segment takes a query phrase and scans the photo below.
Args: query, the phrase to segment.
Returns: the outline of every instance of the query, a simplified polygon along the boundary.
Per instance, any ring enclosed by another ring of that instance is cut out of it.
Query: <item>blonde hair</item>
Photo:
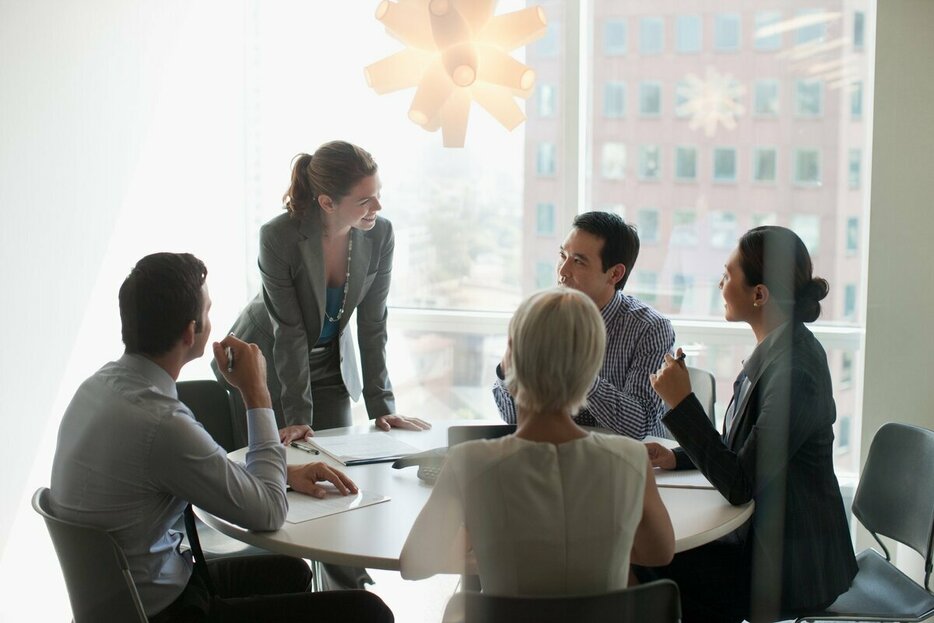
[[[569,288],[556,288],[534,294],[521,303],[510,321],[508,333],[511,344],[506,381],[507,387],[519,407],[537,413],[556,411],[575,413],[586,404],[586,396],[603,364],[606,339],[605,324],[597,307],[587,295]]]

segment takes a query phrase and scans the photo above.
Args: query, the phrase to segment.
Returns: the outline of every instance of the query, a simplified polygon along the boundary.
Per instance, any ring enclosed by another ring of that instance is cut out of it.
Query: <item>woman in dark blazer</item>
[[[286,211],[261,227],[258,263],[263,285],[262,293],[245,309],[231,330],[241,339],[257,343],[266,356],[268,380],[285,442],[311,435],[311,427],[320,429],[351,425],[350,400],[363,396],[369,417],[384,431],[394,426],[421,430],[430,426],[419,419],[394,415],[395,404],[386,364],[387,308],[394,244],[391,222],[381,217],[380,184],[376,163],[368,152],[347,142],[335,141],[322,145],[313,155],[301,154],[294,161],[290,187],[283,198]],[[356,310],[362,378],[358,371],[351,332],[345,329]]]
[[[666,469],[698,468],[733,505],[755,500],[755,510],[749,522],[723,539],[677,555],[667,568],[634,570],[643,581],[663,575],[679,582],[685,621],[770,621],[824,608],[849,587],[857,569],[833,462],[833,430],[835,407],[825,351],[804,324],[816,320],[829,287],[825,280],[812,277],[812,263],[806,248],[798,236],[786,228],[767,226],[747,231],[729,258],[720,284],[727,320],[749,323],[758,344],[744,364],[725,418],[723,435],[716,432],[691,390],[685,363],[670,356],[650,381],[670,409],[662,419],[681,447],[671,451],[657,444],[648,444],[653,465]]]

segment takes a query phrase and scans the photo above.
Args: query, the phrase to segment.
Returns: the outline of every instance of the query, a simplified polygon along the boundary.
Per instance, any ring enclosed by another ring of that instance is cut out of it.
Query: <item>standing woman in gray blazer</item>
[[[424,429],[431,426],[419,419],[393,415],[396,407],[386,365],[387,307],[394,246],[392,224],[380,215],[380,182],[375,161],[368,152],[343,140],[323,144],[313,155],[300,154],[293,162],[290,187],[283,198],[285,212],[269,221],[260,229],[259,267],[263,285],[261,294],[244,311],[231,330],[241,339],[257,343],[267,357],[267,376],[284,443],[311,435],[311,430],[351,425],[350,399],[363,396],[368,414],[379,429],[401,428]],[[355,351],[348,323],[356,311],[362,378],[358,372]]]

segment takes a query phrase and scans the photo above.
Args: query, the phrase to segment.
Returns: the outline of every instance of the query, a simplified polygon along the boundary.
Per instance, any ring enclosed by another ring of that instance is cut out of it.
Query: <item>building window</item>
[[[535,278],[535,285],[536,289],[544,289],[554,286],[556,281],[555,273],[555,265],[548,262],[540,261],[536,263]]]
[[[753,213],[750,216],[751,227],[756,227],[770,225],[777,225],[777,215],[774,213]]]
[[[603,144],[601,163],[601,174],[606,179],[623,179],[626,162],[626,151],[625,144],[617,142],[608,142]]]
[[[740,38],[741,34],[740,21],[740,15],[733,13],[716,14],[714,26],[714,48],[718,51],[737,51],[740,47]]]
[[[796,83],[796,107],[795,111],[798,116],[807,117],[816,117],[822,115],[822,106],[823,84],[821,80],[798,80]]]
[[[659,240],[659,231],[660,227],[658,210],[649,208],[647,209],[640,209],[637,214],[637,229],[641,243],[657,243]]]
[[[683,80],[676,83],[675,88],[675,116],[679,118],[686,118],[691,116],[691,110],[689,104],[691,92],[691,88],[688,82]]]
[[[622,20],[611,20],[604,23],[604,53],[608,56],[618,56],[625,55],[627,51],[627,23]]]
[[[753,154],[753,179],[758,182],[775,182],[777,178],[777,150],[773,148],[756,148]]]
[[[863,85],[862,81],[857,81],[852,84],[850,94],[850,106],[851,118],[855,120],[861,120],[863,108]]]
[[[536,160],[536,172],[539,177],[547,177],[554,176],[556,172],[556,153],[555,144],[544,142],[538,145]]]
[[[657,296],[657,288],[658,276],[656,272],[643,270],[640,269],[635,275],[635,289],[633,290],[631,285],[627,285],[627,290],[645,303],[655,303]],[[630,280],[629,284],[633,284]]]
[[[719,249],[731,249],[736,245],[738,238],[736,215],[730,212],[722,211],[710,211],[710,243],[712,247]]]
[[[848,184],[850,189],[856,189],[860,187],[861,183],[861,150],[857,148],[853,148],[848,150]]]
[[[693,147],[677,147],[675,153],[675,175],[676,179],[684,181],[692,181],[696,180],[697,174],[697,149]]]
[[[556,95],[556,89],[554,85],[548,84],[540,84],[537,88],[537,107],[539,117],[544,118],[552,117],[555,113]]]
[[[853,34],[853,45],[855,50],[861,50],[864,48],[865,14],[861,10],[854,13]]]
[[[661,114],[661,85],[657,82],[642,82],[640,85],[640,114],[644,116],[657,116]]]
[[[761,51],[775,50],[780,49],[782,42],[782,37],[780,27],[781,17],[781,13],[776,11],[756,12],[755,19],[754,48]]]
[[[536,208],[536,234],[543,236],[553,236],[555,233],[555,205],[552,203],[537,203]]]
[[[562,23],[556,20],[549,20],[547,26],[545,34],[533,44],[535,47],[535,55],[541,58],[557,58],[560,47],[559,43],[560,39],[560,34],[563,30]]]
[[[849,351],[843,351],[842,355],[841,366],[840,383],[842,386],[849,387],[852,383],[854,357]]]
[[[696,211],[692,209],[676,210],[673,215],[673,220],[671,234],[671,245],[681,247],[693,247],[698,245],[698,234],[696,224]]]
[[[625,104],[626,96],[626,86],[624,82],[607,82],[604,86],[604,98],[603,113],[605,118],[620,118],[624,117],[626,108]]]
[[[820,248],[820,219],[818,215],[804,214],[796,214],[791,217],[790,227],[801,239],[807,248],[811,255],[818,255]]]
[[[778,80],[772,79],[761,79],[754,82],[754,98],[753,111],[756,116],[774,116],[778,114],[779,110],[779,94],[780,84]]]
[[[801,185],[819,185],[821,181],[820,152],[815,149],[796,149],[794,152],[794,183]]]
[[[643,17],[640,21],[640,53],[643,55],[653,55],[662,53],[664,46],[663,20],[659,17]]]
[[[844,451],[848,450],[850,446],[851,428],[851,418],[848,414],[840,417],[837,434],[836,442],[838,451]]]
[[[846,232],[846,253],[852,255],[857,253],[859,244],[859,217],[850,217],[847,219]]]
[[[856,292],[857,294],[856,284],[849,283],[844,287],[843,317],[847,320],[855,320],[856,310]]]
[[[795,41],[797,45],[813,43],[820,43],[824,41],[826,37],[826,30],[827,20],[822,10],[806,10],[797,12],[797,20],[800,24],[796,30],[795,35]]]
[[[736,148],[715,148],[713,151],[713,180],[721,182],[736,182]]]
[[[645,145],[640,147],[640,152],[639,173],[640,179],[650,181],[659,179],[660,175],[660,148],[655,145]]]
[[[676,22],[676,50],[680,53],[697,53],[701,51],[702,47],[702,21],[700,15],[678,15]]]
[[[672,291],[672,307],[679,312],[686,307],[690,308],[690,294],[693,292],[694,276],[680,273],[673,274]]]

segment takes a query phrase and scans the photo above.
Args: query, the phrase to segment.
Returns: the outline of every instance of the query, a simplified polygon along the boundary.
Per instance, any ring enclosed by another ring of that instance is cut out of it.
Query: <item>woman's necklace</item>
[[[341,306],[336,317],[331,317],[325,308],[325,315],[328,321],[333,322],[339,322],[343,315],[346,303],[348,290],[351,264],[351,258],[353,235],[352,231],[348,233],[348,244],[346,268],[345,282],[343,288],[343,292]]]

